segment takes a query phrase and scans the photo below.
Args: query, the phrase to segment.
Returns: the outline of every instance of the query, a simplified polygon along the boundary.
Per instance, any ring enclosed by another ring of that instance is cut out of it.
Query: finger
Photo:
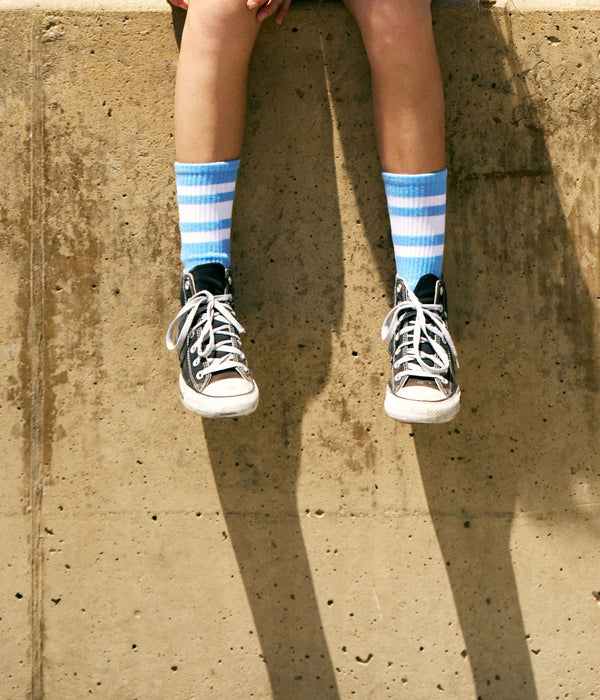
[[[287,13],[291,4],[292,0],[285,0],[280,6],[275,17],[275,21],[277,24],[281,24]]]
[[[258,10],[257,15],[257,21],[262,22],[269,17],[276,13],[279,8],[281,4],[281,0],[269,0],[262,8]]]

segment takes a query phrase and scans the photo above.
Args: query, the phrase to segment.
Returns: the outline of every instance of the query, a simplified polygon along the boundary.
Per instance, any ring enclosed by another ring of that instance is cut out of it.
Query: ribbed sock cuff
[[[218,263],[227,268],[230,266],[230,249],[231,219],[236,182],[240,159],[211,163],[186,163],[176,162],[175,166],[181,238],[181,260],[186,273],[200,264]]]
[[[387,198],[397,273],[413,291],[422,275],[431,274],[441,278],[445,232],[447,169],[435,173],[419,174],[415,175],[407,174],[382,173]]]

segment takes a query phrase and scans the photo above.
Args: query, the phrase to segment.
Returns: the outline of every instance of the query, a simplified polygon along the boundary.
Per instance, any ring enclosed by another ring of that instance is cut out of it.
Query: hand
[[[246,0],[246,5],[249,10],[257,10],[256,15],[257,20],[261,22],[274,14],[274,20],[277,24],[281,24],[291,4],[291,0]]]

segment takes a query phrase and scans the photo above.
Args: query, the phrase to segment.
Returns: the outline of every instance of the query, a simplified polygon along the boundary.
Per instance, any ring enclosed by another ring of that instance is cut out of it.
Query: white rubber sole
[[[258,406],[259,396],[258,388],[255,383],[252,391],[242,395],[226,397],[213,397],[201,395],[191,389],[180,374],[179,384],[181,400],[185,408],[198,415],[208,418],[227,418],[243,416],[253,413]]]
[[[386,395],[384,406],[386,413],[395,420],[407,423],[428,424],[436,424],[450,422],[460,412],[460,390],[453,396],[442,401],[421,401],[399,398],[393,394],[388,386],[386,390]]]

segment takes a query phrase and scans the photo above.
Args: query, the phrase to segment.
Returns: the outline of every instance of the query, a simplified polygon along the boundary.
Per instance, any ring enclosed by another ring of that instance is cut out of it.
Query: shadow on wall
[[[590,468],[599,433],[592,419],[599,374],[594,352],[593,309],[561,207],[542,129],[513,47],[490,12],[445,8],[436,29],[447,96],[448,146],[451,170],[446,275],[451,295],[451,326],[460,351],[463,412],[451,426],[415,428],[415,444],[430,511],[445,562],[479,698],[537,698],[528,643],[511,559],[510,536],[517,505],[525,511],[574,512],[570,491],[575,472]],[[345,158],[384,288],[390,293],[393,274],[391,243],[380,232],[381,182],[364,178],[365,164],[376,169],[370,108],[365,83],[330,70],[340,52],[356,51],[357,67],[368,80],[368,69],[357,28],[348,17],[344,27],[322,27],[318,12],[303,17],[303,31],[292,35],[265,27],[255,51],[250,79],[246,151],[237,197],[237,281],[240,315],[249,331],[246,342],[261,392],[261,405],[256,415],[230,423],[203,422],[220,499],[260,639],[275,699],[339,698],[333,666],[322,627],[297,509],[296,486],[302,448],[300,427],[307,402],[324,388],[330,361],[332,331],[340,327],[343,283],[342,245],[326,77],[334,94],[334,118],[340,122]],[[184,12],[173,11],[176,34],[181,32]],[[309,125],[311,138],[296,140],[296,134]],[[277,55],[278,71],[266,70]]]
[[[271,23],[265,24],[254,52],[250,74],[246,145],[236,196],[234,271],[239,314],[247,330],[244,341],[262,397],[256,414],[233,421],[204,421],[204,432],[222,508],[256,626],[275,700],[333,700],[339,698],[335,673],[322,626],[298,512],[296,492],[301,453],[301,424],[307,402],[323,389],[328,374],[332,332],[341,321],[343,292],[341,233],[334,166],[331,123],[320,44],[318,13],[303,18],[302,31],[293,33],[290,23],[285,34]],[[296,139],[298,130],[309,126],[309,139]],[[174,10],[176,34],[181,31],[182,15]],[[277,56],[277,70],[272,69],[272,56]]]
[[[418,461],[433,523],[445,562],[479,698],[537,699],[528,640],[511,559],[510,536],[516,511],[542,513],[546,519],[577,518],[573,492],[575,482],[597,482],[597,395],[599,380],[593,306],[562,208],[541,124],[514,46],[510,16],[445,7],[436,30],[447,101],[448,146],[450,169],[448,227],[445,272],[451,294],[451,327],[460,352],[463,411],[450,426],[414,426]],[[384,279],[388,278],[388,264],[378,255],[379,231],[368,223],[378,216],[363,206],[362,216]],[[347,163],[360,164],[360,145],[342,128]],[[342,121],[354,119],[350,107],[337,113]],[[358,167],[350,173],[357,188],[362,182]],[[593,250],[595,232],[589,231],[589,246]],[[537,545],[538,557],[543,557],[543,545]],[[581,526],[591,527],[582,514]]]
[[[455,289],[455,307],[465,398],[462,418],[450,429],[416,430],[415,440],[424,486],[453,591],[479,698],[537,698],[530,654],[511,557],[510,539],[514,516],[520,511],[541,513],[549,520],[578,516],[572,496],[575,480],[593,481],[596,477],[597,411],[598,370],[593,306],[560,202],[542,127],[515,49],[510,17],[483,12],[468,14],[446,13],[441,42],[444,73],[462,78],[447,81],[453,169],[453,201],[449,221],[453,239],[449,261]],[[547,544],[531,542],[528,549],[542,558]]]

